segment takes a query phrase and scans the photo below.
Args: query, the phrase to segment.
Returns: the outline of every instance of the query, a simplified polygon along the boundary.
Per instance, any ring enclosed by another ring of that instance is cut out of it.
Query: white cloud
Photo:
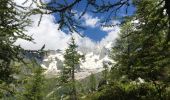
[[[33,37],[35,43],[19,39],[15,44],[17,45],[21,45],[24,49],[28,49],[35,50],[40,49],[44,44],[46,45],[45,49],[55,50],[58,49],[65,49],[68,45],[69,40],[70,42],[71,34],[67,34],[64,32],[60,30],[58,30],[58,24],[54,23],[54,16],[50,15],[44,15],[41,21],[41,23],[39,27],[38,25],[37,27],[40,16],[39,15],[35,15],[30,17],[30,20],[31,18],[33,22],[31,27],[28,27],[25,29],[29,31],[25,33]],[[92,50],[97,47],[105,46],[108,42],[113,41],[117,36],[118,30],[119,32],[119,28],[118,26],[107,29],[108,28],[103,28],[101,27],[100,29],[107,32],[108,34],[108,35],[104,37],[101,41],[97,43],[89,38],[87,37],[80,37],[77,33],[73,33],[73,35],[76,39],[76,42],[79,46],[91,49]],[[99,27],[99,22],[101,20],[97,17],[93,17],[87,14],[86,14],[83,16],[85,23],[86,26],[95,27]],[[22,4],[21,0],[15,0],[18,4]],[[25,5],[28,6],[30,2],[27,2],[29,3]],[[115,23],[116,21],[112,22]],[[83,33],[82,31],[81,33]]]
[[[83,46],[89,48],[93,48],[96,44],[96,42],[95,42],[89,38],[87,37],[82,37],[76,33],[74,33],[73,36],[74,37],[76,42],[78,46]]]
[[[103,46],[108,44],[108,42],[114,42],[114,41],[118,36],[119,31],[120,33],[120,27],[117,25],[115,25],[120,23],[121,22],[114,20],[111,22],[112,23],[105,26],[102,27],[102,25],[100,29],[108,33],[109,34],[100,41],[100,45]]]
[[[27,0],[29,1],[23,0],[13,0],[17,3],[16,4],[20,5],[24,7],[29,7],[31,4],[33,5],[32,6],[30,7],[36,8],[36,6],[33,2],[33,4],[32,3],[32,0]],[[25,1],[26,1],[26,2],[25,3]],[[24,3],[24,4],[23,5],[23,3]]]
[[[31,8],[37,8],[36,4],[37,5],[39,5],[40,6],[42,1],[42,3],[47,3],[52,0],[37,0],[36,3],[33,3],[33,0],[26,0],[28,1],[24,0],[15,0],[13,1],[17,3],[15,4],[22,5],[24,7],[30,7],[31,4]]]
[[[31,16],[33,23],[31,26],[26,28],[26,30],[28,30],[28,32],[26,32],[26,34],[32,36],[32,37],[34,40],[33,42],[29,42],[24,40],[19,39],[15,44],[19,45],[25,49],[29,49],[34,50],[40,49],[44,44],[46,45],[45,49],[55,50],[58,49],[63,49],[67,48],[69,42],[71,37],[71,34],[67,34],[60,30],[58,30],[58,24],[54,23],[54,16],[50,15],[44,15],[41,21],[40,26],[38,26],[37,27],[40,16],[38,15],[33,15],[35,16]],[[80,36],[76,33],[72,33],[76,40],[77,45],[81,46],[82,45],[88,48],[94,48],[96,45],[96,43],[89,38],[87,37],[82,37]],[[34,42],[36,43],[33,43]]]
[[[85,14],[83,17],[85,21],[85,25],[88,26],[92,27],[96,27],[98,23],[100,20],[98,17],[93,17],[88,14]]]
[[[112,31],[113,29],[113,27],[111,26],[106,26],[108,27],[104,26],[100,26],[102,27],[101,30],[108,32]]]
[[[105,37],[100,41],[100,45],[103,46],[108,44],[108,42],[114,42],[114,41],[118,36],[119,30],[120,32],[120,27],[116,26],[112,28],[113,29],[108,31],[108,35]]]
[[[26,34],[32,36],[32,38],[35,40],[32,42],[30,42],[20,39],[19,38],[15,44],[17,45],[21,45],[24,49],[28,49],[35,50],[40,49],[44,44],[46,45],[45,49],[53,49],[51,50],[59,49],[63,49],[67,47],[67,43],[70,37],[70,35],[63,32],[59,30],[58,29],[58,24],[55,24],[54,21],[54,16],[50,15],[44,15],[41,21],[40,27],[39,25],[38,27],[38,23],[40,16],[38,15],[34,15],[29,18],[33,21],[33,22],[31,26],[26,28],[27,31]],[[32,0],[28,0],[28,2],[23,5],[22,3],[25,1],[19,0],[15,0],[15,2],[19,5],[21,5],[25,7],[29,7],[32,2]],[[42,2],[47,2],[50,0],[42,0]],[[36,8],[36,5],[34,4],[31,6],[34,8]]]
[[[58,29],[58,24],[55,24],[54,21],[54,17],[51,15],[44,15],[41,22],[40,26],[36,26],[39,24],[37,24],[39,19],[39,16],[37,15],[33,16],[31,18],[34,22],[31,27],[29,27],[27,28],[28,32],[25,34],[32,35],[33,38],[35,43],[28,42],[21,40],[19,40],[15,43],[21,45],[23,48],[28,49],[40,49],[44,44],[46,45],[46,49],[62,49],[66,48],[67,44],[68,39],[69,41],[70,35],[67,34],[59,30]]]
[[[50,15],[44,15],[41,21],[41,23],[39,27],[38,25],[37,27],[40,16],[38,15],[33,15],[35,16],[31,16],[31,18],[33,21],[33,23],[31,27],[27,27],[28,32],[25,33],[33,37],[35,43],[26,41],[24,40],[19,39],[16,43],[17,45],[21,45],[24,49],[33,49],[31,50],[40,49],[44,44],[46,45],[45,49],[55,50],[58,49],[64,49],[67,47],[69,40],[70,42],[71,35],[69,34],[67,34],[60,30],[58,30],[58,24],[54,23],[54,16]],[[80,46],[82,47],[83,46],[90,49],[94,49],[97,46],[103,46],[107,44],[109,42],[114,40],[117,36],[118,30],[119,32],[119,27],[115,26],[117,27],[112,28],[112,30],[108,31],[108,35],[101,40],[101,41],[97,43],[89,38],[87,37],[82,37],[77,34],[78,33],[73,33],[73,35],[76,39],[76,43]]]

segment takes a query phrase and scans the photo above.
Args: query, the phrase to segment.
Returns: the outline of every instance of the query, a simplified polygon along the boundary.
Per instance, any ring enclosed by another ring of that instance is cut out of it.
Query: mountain
[[[115,62],[113,61],[109,58],[109,54],[112,46],[112,42],[109,42],[107,45],[103,46],[96,46],[96,48],[92,49],[87,48],[82,46],[78,48],[78,52],[84,55],[85,56],[85,60],[80,62],[82,63],[79,65],[79,69],[77,69],[75,75],[76,79],[82,79],[88,76],[92,73],[94,74],[102,71],[103,69],[103,64],[107,64],[109,68],[113,65],[111,64]],[[63,67],[64,56],[63,58],[64,51],[60,50],[48,50],[45,55],[44,58],[41,63],[41,67],[45,69],[45,75],[48,77],[55,77],[59,75]]]

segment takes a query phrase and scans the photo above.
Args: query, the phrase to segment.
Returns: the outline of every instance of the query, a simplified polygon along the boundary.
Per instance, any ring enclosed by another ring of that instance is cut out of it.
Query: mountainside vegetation
[[[79,6],[79,2],[83,0],[75,0],[68,2],[64,0],[64,4],[57,3],[57,0],[53,0],[47,4],[45,4],[37,5],[38,0],[31,0],[33,5],[34,3],[38,7],[30,10],[30,11],[26,8],[16,4],[13,0],[0,0],[0,100],[170,100],[170,0],[112,0],[115,2],[111,2],[102,0],[100,4],[95,0],[87,0],[86,7],[78,19],[79,19],[88,11],[88,7],[91,7],[95,10],[91,13],[98,14],[100,13],[105,14],[107,11],[112,18],[120,17],[120,29],[119,36],[115,41],[110,53],[110,58],[115,62],[110,69],[107,63],[103,62],[103,71],[98,73],[91,73],[91,75],[83,79],[77,80],[75,78],[76,72],[80,69],[81,61],[86,60],[77,50],[77,45],[73,36],[65,51],[64,56],[64,63],[61,69],[62,69],[58,76],[47,78],[44,73],[44,70],[40,65],[36,59],[37,57],[27,58],[24,48],[23,48],[14,44],[19,38],[28,41],[32,41],[32,37],[26,35],[26,29],[31,23],[29,16],[37,14],[58,14],[58,19],[55,20],[59,25],[59,30],[66,29],[71,32],[75,32],[79,33],[80,29],[84,29],[81,26],[81,21],[76,21],[77,16],[73,12],[75,6]],[[121,7],[127,7],[126,11],[130,5],[134,6],[136,10],[134,14],[130,16],[115,16]],[[45,44],[39,51],[37,49],[38,55],[45,55]],[[42,17],[38,23],[41,24]],[[23,3],[29,2],[27,0]]]

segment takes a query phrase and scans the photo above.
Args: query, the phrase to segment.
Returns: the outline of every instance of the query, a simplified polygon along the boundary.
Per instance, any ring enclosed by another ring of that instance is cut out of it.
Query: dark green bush
[[[170,92],[168,92],[167,94],[165,86],[164,88],[163,85],[164,84],[153,84],[152,82],[148,82],[146,83],[142,83],[138,84],[132,83],[118,83],[107,85],[101,90],[96,93],[89,98],[89,100],[168,100],[169,96],[168,98]]]

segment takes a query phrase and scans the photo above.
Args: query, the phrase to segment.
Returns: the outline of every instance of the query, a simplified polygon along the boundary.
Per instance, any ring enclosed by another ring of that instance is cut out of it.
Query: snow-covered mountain
[[[75,75],[76,79],[82,79],[88,76],[92,73],[96,73],[101,72],[104,68],[103,69],[103,64],[107,64],[109,68],[110,67],[113,65],[110,63],[115,63],[109,57],[109,53],[111,49],[112,43],[108,43],[108,44],[102,47],[98,46],[95,47],[97,48],[91,49],[83,47],[79,47],[77,51],[85,56],[85,60],[81,61],[80,68],[76,70],[76,71]],[[45,74],[47,77],[51,77],[59,75],[63,67],[64,56],[63,58],[64,51],[60,50],[48,50],[41,64],[42,68],[46,69]]]

